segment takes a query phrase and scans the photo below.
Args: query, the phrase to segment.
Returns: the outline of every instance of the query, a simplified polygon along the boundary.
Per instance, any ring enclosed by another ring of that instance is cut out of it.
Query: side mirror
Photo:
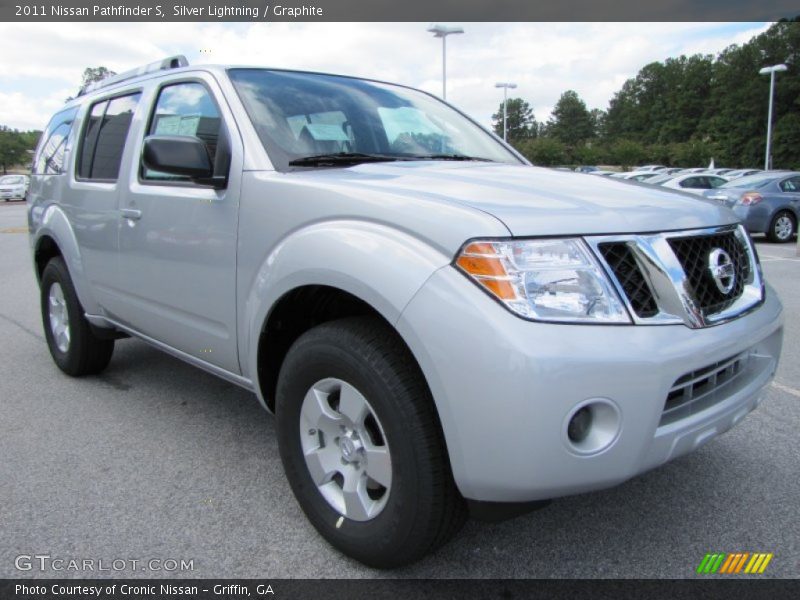
[[[187,176],[197,180],[210,180],[213,176],[213,167],[205,143],[197,137],[191,136],[149,136],[144,139],[143,162],[147,169],[175,175]]]

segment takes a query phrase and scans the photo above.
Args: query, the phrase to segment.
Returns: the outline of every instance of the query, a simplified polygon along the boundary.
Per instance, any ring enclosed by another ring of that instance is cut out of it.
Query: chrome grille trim
[[[603,236],[588,236],[584,238],[608,274],[620,298],[626,306],[635,324],[654,325],[683,324],[691,328],[709,327],[736,318],[763,302],[764,288],[761,270],[750,238],[740,224],[717,227],[650,234],[630,234]],[[704,314],[693,293],[692,287],[683,268],[670,243],[670,239],[716,235],[732,231],[745,250],[749,264],[748,275],[741,295],[722,311],[714,314]],[[629,247],[646,282],[653,294],[659,312],[652,316],[639,316],[634,309],[625,291],[606,260],[599,246],[610,243],[625,243]]]

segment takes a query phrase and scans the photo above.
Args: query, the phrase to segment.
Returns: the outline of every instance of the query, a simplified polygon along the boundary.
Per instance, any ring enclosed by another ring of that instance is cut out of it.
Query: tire
[[[43,326],[48,347],[55,363],[65,373],[74,377],[99,373],[109,364],[114,348],[114,340],[101,340],[94,335],[88,322],[84,316],[84,310],[79,301],[66,266],[61,257],[55,257],[48,262],[42,274],[41,287],[41,307]],[[60,328],[64,323],[63,316],[66,316],[66,327]]]
[[[276,396],[276,412],[280,455],[294,495],[311,523],[328,542],[345,554],[371,567],[392,568],[413,562],[443,545],[460,529],[466,519],[467,508],[454,483],[434,403],[418,365],[392,329],[377,318],[363,317],[338,320],[317,326],[302,335],[289,350],[279,374]],[[313,478],[305,456],[327,451],[333,468],[315,470],[317,482],[326,482],[321,489]],[[368,489],[361,502],[344,502],[344,491],[354,481],[365,481]],[[348,462],[345,438],[352,434],[341,429],[344,422],[353,425],[353,445],[364,444],[355,454],[357,462]],[[363,417],[348,420],[346,413],[355,414],[354,406],[359,406]],[[324,401],[327,406],[316,420],[314,409]],[[383,447],[390,457],[384,463],[377,459]]]
[[[768,239],[772,242],[779,243],[786,243],[792,240],[793,235],[797,233],[797,221],[794,215],[790,212],[786,210],[781,210],[772,217],[767,234]]]

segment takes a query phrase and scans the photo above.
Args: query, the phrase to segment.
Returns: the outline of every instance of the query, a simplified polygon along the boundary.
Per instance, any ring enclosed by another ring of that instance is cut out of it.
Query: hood
[[[293,174],[346,193],[346,189],[406,197],[415,205],[425,198],[438,203],[448,202],[484,212],[500,220],[514,236],[577,235],[651,232],[717,226],[737,222],[736,216],[718,202],[706,200],[698,196],[639,183],[536,167],[473,162],[416,162],[375,163],[340,169],[305,170]]]

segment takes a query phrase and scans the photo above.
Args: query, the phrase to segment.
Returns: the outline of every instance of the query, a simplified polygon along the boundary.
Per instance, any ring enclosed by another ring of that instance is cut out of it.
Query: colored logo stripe
[[[699,574],[737,574],[742,572],[746,574],[760,574],[764,572],[775,554],[771,553],[745,553],[707,553],[703,558],[695,571]]]

